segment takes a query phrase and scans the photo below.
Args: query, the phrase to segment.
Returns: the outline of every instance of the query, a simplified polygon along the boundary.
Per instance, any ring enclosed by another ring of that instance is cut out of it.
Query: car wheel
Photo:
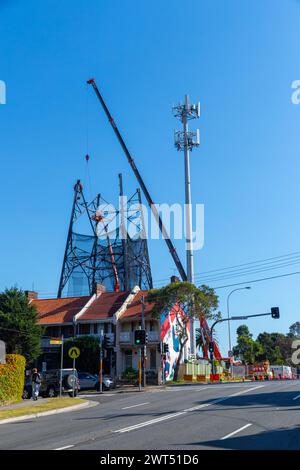
[[[47,395],[49,398],[53,398],[57,395],[56,394],[54,387],[49,387],[47,391]]]

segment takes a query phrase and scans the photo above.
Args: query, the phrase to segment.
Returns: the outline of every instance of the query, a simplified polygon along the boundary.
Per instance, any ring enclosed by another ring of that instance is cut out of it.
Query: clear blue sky
[[[54,295],[57,289],[69,218],[74,180],[85,176],[85,153],[89,150],[93,192],[102,192],[108,200],[116,200],[118,172],[123,172],[126,188],[130,193],[136,186],[135,180],[91,90],[86,89],[85,80],[95,76],[156,202],[182,202],[184,195],[182,154],[177,153],[173,145],[173,131],[177,124],[171,113],[171,106],[189,93],[192,99],[201,101],[202,115],[198,123],[201,133],[201,147],[191,155],[193,202],[205,203],[205,247],[195,254],[195,272],[200,272],[267,258],[300,250],[299,236],[300,174],[300,107],[291,104],[291,81],[300,79],[299,42],[300,1],[292,0],[229,0],[207,1],[151,0],[80,1],[0,0],[0,78],[7,84],[7,105],[0,106],[1,176],[0,289],[16,284],[24,289],[33,287],[44,295]],[[290,324],[299,319],[299,275],[253,284],[252,290],[235,293],[231,303],[232,314],[267,312],[271,306],[281,306],[280,321],[265,319],[248,322],[255,336],[261,331],[287,331]],[[173,264],[163,242],[150,242],[150,249],[154,280],[173,275]],[[231,289],[219,289],[221,311],[225,314],[226,298]],[[222,350],[226,351],[226,327],[219,327],[218,334]],[[300,265],[266,273],[272,275],[299,269]],[[178,251],[184,261],[184,244],[178,242]],[[265,277],[264,272],[247,278]],[[87,149],[87,128],[90,143]]]

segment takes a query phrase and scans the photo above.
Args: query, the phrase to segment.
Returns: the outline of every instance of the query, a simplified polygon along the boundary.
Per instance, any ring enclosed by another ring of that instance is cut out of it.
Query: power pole
[[[145,367],[146,353],[146,344],[141,347],[142,351],[142,379],[143,387],[147,386],[146,385],[146,371]],[[141,316],[141,328],[146,331],[145,324],[145,302],[144,295],[142,295],[141,302],[142,309]],[[145,333],[145,338],[147,337],[147,333]]]
[[[200,103],[195,105],[190,103],[189,96],[185,94],[185,99],[184,103],[173,107],[173,114],[183,123],[183,131],[175,131],[175,146],[178,151],[184,151],[185,185],[185,214],[186,236],[186,253],[187,279],[190,283],[194,283],[193,243],[192,238],[192,216],[191,193],[190,166],[190,151],[192,151],[194,147],[198,147],[200,144],[199,130],[198,129],[194,132],[189,131],[188,125],[188,121],[200,117]],[[196,354],[196,335],[195,320],[193,317],[190,322],[191,330],[191,354]]]

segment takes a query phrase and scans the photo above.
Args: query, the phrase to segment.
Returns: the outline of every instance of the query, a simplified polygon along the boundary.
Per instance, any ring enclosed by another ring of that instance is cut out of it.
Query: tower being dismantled
[[[128,200],[123,194],[122,176],[119,174],[120,192],[119,207],[116,208],[110,204],[99,194],[90,202],[86,200],[81,182],[77,181],[74,187],[74,197],[65,251],[57,297],[89,295],[93,293],[96,284],[103,284],[108,291],[125,291],[130,290],[137,285],[142,289],[152,289],[152,279],[144,221],[140,190],[138,189]]]

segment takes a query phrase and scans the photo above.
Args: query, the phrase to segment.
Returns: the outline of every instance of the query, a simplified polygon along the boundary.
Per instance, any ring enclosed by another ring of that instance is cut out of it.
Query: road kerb
[[[7,424],[25,420],[39,418],[39,417],[48,416],[56,414],[79,410],[83,408],[95,406],[99,405],[98,404],[97,402],[90,401],[86,401],[88,402],[76,405],[69,406],[64,408],[60,408],[52,410],[24,415],[11,418],[8,418],[0,420],[0,425],[5,424]]]

